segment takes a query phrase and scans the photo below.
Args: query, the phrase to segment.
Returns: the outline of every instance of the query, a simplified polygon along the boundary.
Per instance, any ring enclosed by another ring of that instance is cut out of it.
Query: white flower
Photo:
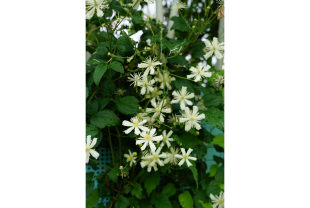
[[[160,165],[160,166],[164,166],[164,164],[162,160],[159,159],[162,158],[166,158],[166,153],[164,153],[160,154],[161,148],[159,148],[155,151],[151,151],[151,154],[145,155],[147,156],[142,157],[142,160],[146,160],[140,163],[142,168],[144,168],[147,164],[148,166],[148,172],[150,172],[152,167],[154,167],[156,163]],[[157,168],[156,169],[154,168],[155,172]]]
[[[162,147],[166,144],[169,149],[170,145],[171,147],[170,140],[171,142],[175,140],[174,139],[169,137],[171,136],[173,132],[171,129],[168,134],[166,134],[166,130],[165,129],[162,133],[163,137],[161,147]]]
[[[97,11],[97,15],[98,17],[102,17],[103,16],[103,12],[102,9],[104,8],[108,8],[107,6],[103,5],[103,1],[105,0],[86,0],[86,8],[87,12],[86,15],[86,19],[91,19],[93,16],[95,12],[96,9]]]
[[[143,75],[142,78],[142,80],[138,82],[138,86],[141,87],[141,94],[144,95],[146,93],[153,92],[154,89],[153,86],[155,82],[155,80],[154,79],[148,80],[148,77]]]
[[[212,76],[212,72],[208,72],[208,71],[211,67],[208,65],[204,67],[203,68],[203,64],[201,61],[199,64],[198,62],[197,68],[193,67],[192,66],[189,70],[193,73],[189,75],[187,75],[187,78],[194,78],[192,77],[196,78],[193,80],[196,82],[200,81],[201,77],[210,77]]]
[[[224,76],[218,75],[217,73],[217,76],[214,82],[215,86],[218,87],[224,83]]]
[[[216,207],[220,208],[224,208],[224,195],[223,191],[221,191],[219,196],[215,195],[217,196],[215,196],[211,194],[210,193],[210,198],[212,202],[213,203],[212,208],[216,208]]]
[[[165,85],[170,91],[172,89],[171,84],[170,86],[171,81],[175,80],[175,78],[170,76],[169,75],[169,74],[164,72],[164,74],[163,74],[158,70],[156,73],[158,81],[160,84],[160,88],[163,89],[164,89]]]
[[[139,118],[139,119],[146,120],[148,121],[149,119],[149,117],[147,113],[139,113],[135,116]]]
[[[87,136],[86,149],[86,163],[90,162],[89,161],[89,158],[90,154],[95,158],[97,159],[98,158],[100,154],[96,151],[93,149],[92,149],[95,145],[97,141],[97,138],[94,138],[91,142],[91,135],[89,135]]]
[[[130,83],[130,87],[132,84],[134,84],[134,87],[138,85],[138,84],[141,80],[141,73],[133,73],[135,74],[130,74],[131,77],[127,77],[129,82],[133,82],[131,85]]]
[[[186,153],[184,148],[181,148],[182,156],[180,155],[176,155],[174,156],[180,159],[182,159],[179,163],[178,165],[180,166],[183,165],[184,162],[186,161],[186,162],[188,166],[188,167],[192,165],[189,161],[189,160],[193,160],[195,161],[198,159],[194,157],[191,157],[189,156],[193,149],[189,148],[187,152],[188,153]]]
[[[196,129],[199,130],[201,129],[201,127],[198,122],[206,117],[204,116],[206,115],[202,114],[198,115],[198,108],[197,106],[193,106],[193,111],[189,110],[189,109],[187,106],[185,109],[185,114],[181,115],[184,116],[178,120],[180,120],[180,123],[186,122],[185,127],[185,131],[189,131],[194,125]]]
[[[124,154],[124,158],[125,156],[127,158],[127,162],[130,162],[130,166],[132,166],[132,164],[136,163],[136,160],[134,159],[138,158],[134,156],[136,155],[133,153],[129,150],[128,149],[129,153],[130,154]]]
[[[183,8],[187,8],[186,4],[182,2],[177,2],[177,3],[172,5],[171,9],[174,10],[182,10]]]
[[[224,44],[223,42],[219,44],[218,39],[215,37],[214,36],[212,43],[208,40],[205,41],[206,49],[207,50],[203,50],[207,53],[204,56],[205,59],[207,59],[213,55],[214,52],[215,56],[219,59],[222,59],[223,57],[223,55],[221,54],[224,49]]]
[[[156,131],[155,127],[148,132],[145,131],[140,134],[140,136],[143,138],[138,138],[138,140],[136,140],[136,145],[140,144],[144,144],[143,145],[141,148],[141,150],[145,150],[148,144],[153,152],[154,151],[156,150],[156,146],[154,145],[153,141],[161,141],[163,137],[162,135],[158,136],[157,137],[155,133]]]
[[[171,102],[171,104],[174,103],[180,103],[180,105],[181,109],[185,109],[185,102],[187,105],[191,105],[194,104],[190,101],[186,99],[189,99],[194,98],[194,93],[191,93],[187,92],[187,87],[183,86],[182,87],[181,91],[173,91],[172,96],[173,94],[174,98]]]
[[[158,98],[156,99],[160,100],[160,95],[164,94],[163,93],[162,90],[160,90],[156,87],[155,86],[153,92],[151,92],[145,96],[147,97],[145,98]]]
[[[155,68],[158,64],[159,65],[163,64],[158,61],[156,61],[156,57],[153,58],[153,61],[151,57],[147,58],[146,59],[146,60],[142,62],[144,63],[138,64],[138,68],[146,68],[145,73],[144,71],[144,76],[148,75],[150,72],[150,74],[154,74],[155,70]]]
[[[165,164],[169,163],[175,165],[179,163],[179,158],[175,156],[178,155],[181,157],[183,156],[179,155],[179,151],[180,152],[178,148],[170,147],[169,149],[171,153],[166,153],[166,159],[164,161]]]
[[[158,170],[157,165],[156,163],[151,165],[152,159],[148,159],[146,160],[147,159],[143,160],[140,162],[142,168],[146,167],[145,166],[149,167],[147,169],[149,173],[151,170],[153,166],[155,172],[156,171]],[[146,157],[151,156],[151,155],[152,154],[148,153],[144,156]]]
[[[154,3],[154,0],[143,0],[146,2],[152,4]]]
[[[132,122],[130,122],[126,120],[125,119],[122,123],[123,126],[131,127],[124,131],[127,134],[129,134],[134,128],[135,130],[134,134],[139,135],[141,133],[139,129],[143,130],[144,131],[149,131],[149,129],[148,128],[143,126],[143,124],[147,122],[147,120],[145,120],[141,121],[138,117],[134,117],[129,120]]]
[[[171,108],[169,108],[165,107],[166,101],[165,99],[156,103],[156,101],[154,97],[151,101],[151,106],[152,104],[153,108],[146,108],[146,112],[149,113],[154,112],[153,117],[154,118],[158,117],[159,115],[159,120],[162,122],[164,122],[164,114],[162,113],[171,113]]]

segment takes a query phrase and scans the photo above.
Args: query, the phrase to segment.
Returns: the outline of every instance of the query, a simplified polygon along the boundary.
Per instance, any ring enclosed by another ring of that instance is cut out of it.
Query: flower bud
[[[109,57],[111,54],[109,51],[108,53]]]
[[[196,131],[196,135],[199,135],[200,134],[199,131]]]
[[[131,31],[131,29],[128,29],[128,33],[132,32]]]
[[[199,8],[197,5],[196,9],[198,10]]]
[[[207,6],[207,10],[211,9],[210,8],[210,6]]]
[[[137,156],[137,152],[133,152],[133,155],[136,156]]]
[[[119,169],[122,170],[123,168],[123,166],[120,166]]]
[[[201,21],[204,21],[204,18],[202,18]]]
[[[196,26],[192,26],[193,30],[195,27]]]

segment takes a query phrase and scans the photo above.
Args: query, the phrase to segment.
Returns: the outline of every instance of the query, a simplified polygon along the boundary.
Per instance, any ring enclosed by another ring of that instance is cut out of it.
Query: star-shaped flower
[[[169,137],[171,136],[173,132],[171,129],[168,134],[166,134],[166,130],[165,129],[162,133],[163,137],[162,141],[161,146],[162,147],[166,144],[168,148],[171,146],[170,142],[174,141],[174,139]]]
[[[207,53],[204,56],[205,59],[207,59],[213,55],[214,52],[215,56],[219,59],[222,59],[223,57],[222,52],[224,49],[224,42],[223,42],[219,44],[218,39],[215,37],[214,36],[212,43],[208,40],[205,41],[206,48],[203,50]]]
[[[97,141],[97,138],[93,138],[95,139],[91,140],[91,135],[89,135],[87,136],[86,149],[86,163],[90,162],[89,161],[90,154],[95,158],[97,159],[98,158],[100,154],[96,151],[93,149],[92,149],[95,145]]]
[[[152,59],[151,57],[147,58],[146,59],[146,60],[142,62],[144,63],[138,64],[138,68],[146,68],[145,73],[144,71],[144,76],[147,76],[149,73],[153,75],[155,71],[155,67],[158,65],[161,65],[162,63],[158,61],[156,61],[156,57]]]
[[[179,155],[180,151],[179,149],[174,147],[170,147],[170,149],[169,147],[170,153],[166,153],[166,159],[164,161],[165,164],[169,163],[173,165],[175,165],[179,163],[180,159],[177,157],[175,156],[178,155],[181,157],[183,156]]]
[[[125,156],[127,158],[127,162],[130,162],[130,166],[132,166],[132,164],[136,163],[136,160],[134,160],[138,157],[136,157],[137,153],[134,152],[133,154],[129,149],[128,152],[129,150],[129,154],[124,154],[124,158]]]
[[[153,116],[153,118],[155,118],[159,116],[159,118],[160,122],[164,122],[165,121],[164,116],[163,112],[164,113],[171,113],[171,108],[169,108],[165,107],[166,101],[165,99],[157,102],[157,104],[155,99],[154,97],[151,101],[151,106],[152,104],[153,108],[146,108],[146,112],[149,113],[154,113]]]
[[[192,165],[189,161],[189,160],[193,160],[195,161],[198,159],[194,157],[191,157],[189,156],[190,154],[193,150],[194,149],[189,148],[187,152],[188,153],[186,153],[184,148],[181,148],[182,156],[180,155],[175,155],[176,158],[182,159],[179,163],[178,165],[180,166],[183,165],[183,164],[186,160],[186,164],[187,162],[188,167]]]
[[[215,197],[213,194],[210,194],[210,198],[212,202],[213,203],[212,208],[224,208],[224,195],[223,191],[221,191],[219,196],[216,195]]]
[[[164,166],[164,164],[162,160],[159,159],[162,158],[166,158],[166,153],[164,153],[160,154],[161,148],[159,148],[155,151],[151,151],[151,154],[150,154],[146,156],[142,157],[142,160],[146,160],[146,162],[143,161],[139,164],[141,164],[141,167],[145,167],[147,163],[148,167],[148,172],[150,172],[152,167],[155,166],[156,163],[161,166]]]
[[[185,127],[185,131],[189,131],[194,125],[197,130],[200,130],[201,128],[200,124],[198,123],[199,121],[205,118],[205,114],[198,114],[198,108],[197,106],[193,106],[193,110],[191,111],[187,106],[185,109],[185,114],[182,115],[183,117],[179,119],[180,123],[186,122]]]
[[[148,77],[143,75],[142,78],[142,80],[138,82],[138,86],[141,87],[141,93],[143,96],[146,92],[148,94],[149,92],[153,92],[154,90],[153,86],[155,82],[155,80],[154,79],[148,80]]]
[[[199,64],[198,62],[197,68],[193,67],[190,68],[191,74],[186,76],[188,77],[186,78],[195,78],[194,81],[197,82],[201,80],[201,77],[210,77],[212,76],[212,72],[208,72],[208,71],[211,67],[208,65],[204,67],[203,68],[203,64],[201,61]]]
[[[134,85],[135,88],[141,80],[141,73],[133,73],[135,74],[130,74],[131,77],[128,77],[128,81],[131,82],[133,82],[129,85],[131,86],[133,83]]]
[[[156,150],[156,146],[154,145],[153,141],[161,141],[163,137],[162,135],[158,136],[157,137],[155,133],[156,131],[155,127],[148,132],[145,131],[140,134],[141,137],[136,140],[136,145],[140,144],[144,144],[143,145],[141,148],[141,150],[145,150],[148,145],[149,145],[151,150],[154,151]]]
[[[194,98],[194,93],[191,93],[187,92],[187,87],[183,86],[182,87],[181,91],[173,91],[172,96],[173,94],[174,98],[171,102],[171,104],[174,103],[180,103],[180,105],[181,109],[185,109],[185,102],[188,105],[192,105],[192,102],[186,99],[189,99]]]
[[[86,8],[87,12],[86,15],[86,19],[91,19],[93,16],[95,12],[96,9],[97,11],[97,15],[98,17],[102,17],[103,16],[103,12],[102,9],[107,8],[109,7],[104,5],[103,6],[103,1],[105,0],[86,0]]]
[[[124,131],[127,134],[129,134],[134,128],[135,130],[134,134],[139,135],[141,133],[139,129],[141,129],[143,131],[149,131],[149,129],[148,128],[143,126],[147,121],[148,120],[145,120],[141,121],[138,117],[135,117],[131,118],[130,122],[126,120],[125,119],[122,123],[123,126],[131,127]]]

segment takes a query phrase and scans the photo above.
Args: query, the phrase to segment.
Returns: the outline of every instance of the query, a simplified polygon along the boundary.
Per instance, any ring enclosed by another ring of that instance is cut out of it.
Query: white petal
[[[86,146],[89,147],[91,143],[91,136],[89,134],[87,137],[87,142]]]
[[[191,122],[187,122],[185,126],[185,131],[187,131],[188,132],[191,128]]]
[[[91,19],[93,16],[95,12],[95,8],[94,6],[91,10],[86,13],[86,19]]]
[[[89,150],[89,151],[92,156],[97,159],[98,158],[100,154],[96,151],[92,149]]]
[[[212,47],[211,42],[208,40],[207,40],[204,42],[207,47]]]
[[[215,50],[215,54],[218,59],[222,59],[223,57],[221,53],[217,50]]]
[[[89,151],[86,151],[86,163],[90,162],[89,161],[89,157],[90,155]]]
[[[184,148],[181,148],[181,151],[184,156],[186,153]]]
[[[131,127],[124,131],[125,132],[125,134],[129,134],[134,128],[135,127]]]
[[[171,129],[167,135],[167,137],[170,137],[172,135],[173,131]]]
[[[178,165],[180,166],[183,165],[183,164],[185,161],[184,157],[179,163]]]
[[[92,141],[92,142],[89,147],[90,148],[94,147],[97,141],[97,138],[94,138]]]
[[[156,150],[156,146],[154,145],[152,141],[149,141],[149,145],[152,151],[155,151]]]
[[[153,137],[152,140],[155,141],[160,141],[164,138],[163,137],[162,135],[158,135],[160,136]]]
[[[141,150],[145,150],[145,149],[147,146],[148,142],[145,142],[143,146],[142,145]]]
[[[134,126],[133,123],[130,122],[126,120],[125,119],[122,123],[123,126],[126,126],[131,127],[129,126]]]
[[[193,165],[188,161],[190,160],[186,159],[186,162],[188,166],[189,167]]]
[[[135,132],[133,132],[137,135],[139,135],[141,133],[138,127],[135,127]]]
[[[143,126],[139,126],[140,129],[144,131],[149,131],[149,128]]]
[[[210,57],[212,56],[213,52],[213,50],[210,51],[204,55],[204,57],[206,60]]]
[[[213,46],[218,46],[218,39],[215,37],[214,37],[212,42]]]
[[[141,144],[146,142],[147,141],[140,139],[142,140],[136,140],[136,145]]]
[[[103,16],[103,12],[100,8],[99,10],[97,6],[97,15],[98,17],[102,17]]]

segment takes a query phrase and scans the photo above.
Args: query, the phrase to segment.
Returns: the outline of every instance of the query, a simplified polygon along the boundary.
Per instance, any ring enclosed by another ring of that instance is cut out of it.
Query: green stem
[[[112,145],[111,136],[109,127],[108,127],[109,141],[112,155],[113,163],[115,167],[115,160],[114,153]]]

